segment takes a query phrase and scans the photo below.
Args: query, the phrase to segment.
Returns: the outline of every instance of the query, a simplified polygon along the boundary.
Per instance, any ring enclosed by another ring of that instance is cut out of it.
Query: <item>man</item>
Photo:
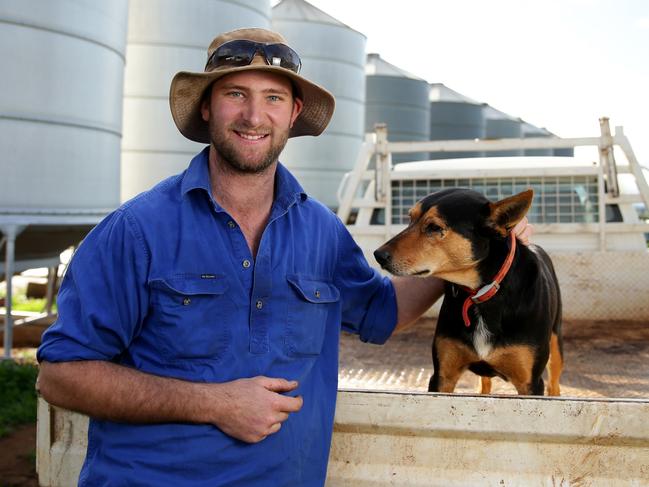
[[[39,388],[46,401],[90,415],[87,453],[79,485],[172,485],[191,486],[240,485],[320,485],[324,483],[336,399],[339,328],[357,332],[362,340],[382,344],[396,327],[412,322],[440,296],[443,288],[436,279],[385,279],[370,268],[342,223],[326,208],[310,198],[277,159],[289,137],[321,134],[332,115],[335,101],[329,93],[299,75],[300,59],[279,34],[261,29],[244,29],[220,35],[210,45],[205,73],[177,73],[172,83],[170,101],[175,124],[187,138],[211,144],[193,159],[188,169],[128,202],[100,223],[79,247],[65,277],[58,299],[59,319],[45,334],[37,356],[41,364]]]

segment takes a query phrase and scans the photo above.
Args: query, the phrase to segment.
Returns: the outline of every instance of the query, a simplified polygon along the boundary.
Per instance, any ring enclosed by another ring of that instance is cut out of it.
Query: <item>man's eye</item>
[[[273,102],[280,101],[281,99],[279,96],[275,95],[270,95],[268,98],[269,101]]]
[[[233,91],[228,93],[228,96],[235,98],[238,98],[243,96],[243,92]]]

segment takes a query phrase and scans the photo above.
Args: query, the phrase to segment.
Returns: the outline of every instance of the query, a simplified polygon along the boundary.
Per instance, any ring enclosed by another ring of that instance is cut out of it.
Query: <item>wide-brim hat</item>
[[[255,56],[251,64],[237,67],[206,67],[206,72],[178,72],[173,78],[170,89],[170,106],[174,121],[180,132],[188,139],[203,143],[210,143],[208,124],[203,119],[201,113],[201,103],[205,92],[210,85],[220,78],[232,73],[255,70],[261,70],[279,74],[288,77],[297,91],[296,95],[303,101],[303,107],[289,133],[289,137],[308,135],[317,136],[325,130],[333,114],[335,105],[334,97],[327,90],[284,67],[268,65],[261,56]],[[234,40],[249,40],[262,43],[278,43],[287,44],[286,40],[278,33],[259,28],[237,29],[220,35],[213,40],[208,48],[207,57],[208,61],[214,51],[223,43]]]

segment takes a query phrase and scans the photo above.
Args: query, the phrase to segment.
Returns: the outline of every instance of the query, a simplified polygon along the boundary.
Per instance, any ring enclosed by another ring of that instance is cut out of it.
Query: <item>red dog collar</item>
[[[496,295],[500,288],[500,284],[506,275],[510,268],[515,254],[516,246],[516,238],[513,232],[510,232],[510,248],[509,253],[503,264],[491,283],[484,286],[476,290],[473,290],[469,288],[463,287],[469,294],[462,307],[462,316],[466,327],[469,327],[471,323],[468,314],[469,309],[472,305],[484,303]]]

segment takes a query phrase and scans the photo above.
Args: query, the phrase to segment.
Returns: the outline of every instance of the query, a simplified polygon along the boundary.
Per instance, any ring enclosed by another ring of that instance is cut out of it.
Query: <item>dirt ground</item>
[[[564,323],[564,341],[565,367],[561,382],[562,396],[583,397],[649,398],[649,323],[626,322],[571,321]],[[426,391],[429,378],[432,372],[431,345],[436,320],[422,319],[407,331],[394,336],[383,346],[364,344],[356,336],[345,334],[341,340],[339,387],[347,389],[406,391]],[[18,428],[8,437],[0,439],[0,487],[34,487],[38,485],[34,468],[35,424]],[[36,346],[44,327],[17,327],[14,334],[17,344],[23,347]],[[462,377],[455,392],[468,393],[475,392],[478,379],[469,372]],[[513,394],[516,390],[509,384],[495,377],[493,384],[493,394]],[[26,354],[25,350],[14,349],[15,354]]]
[[[38,487],[37,476],[35,470],[36,424],[31,424],[18,428],[8,436],[0,439],[0,487]]]
[[[587,397],[649,398],[649,323],[635,322],[568,321],[563,323],[564,347],[564,370],[561,381],[562,396]],[[435,328],[435,319],[422,319],[411,328],[393,337],[383,346],[370,345],[360,342],[356,336],[346,334],[341,341],[339,388],[354,389],[414,391],[427,391],[428,381],[432,373],[431,345]],[[476,392],[479,380],[470,371],[462,376],[455,392],[468,393]],[[497,394],[516,394],[514,386],[494,377],[492,393]]]

